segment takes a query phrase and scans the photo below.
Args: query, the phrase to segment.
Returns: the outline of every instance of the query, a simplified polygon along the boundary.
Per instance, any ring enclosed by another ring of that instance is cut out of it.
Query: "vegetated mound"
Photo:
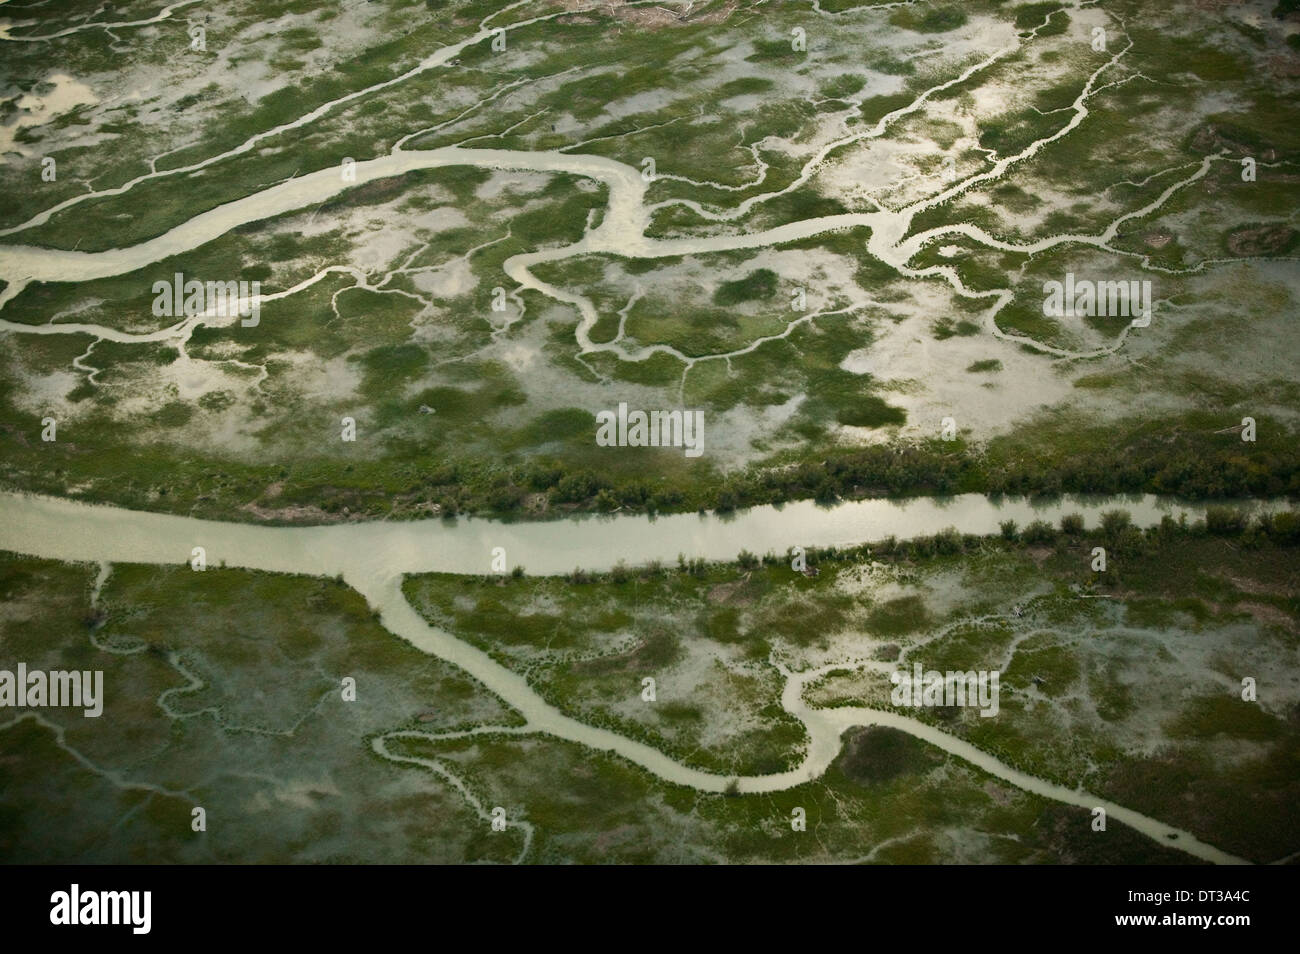
[[[732,305],[750,301],[768,299],[775,294],[779,279],[776,273],[769,269],[761,268],[748,274],[745,278],[733,281],[723,282],[714,293],[713,300],[717,305]]]
[[[1166,228],[1161,227],[1149,231],[1142,236],[1144,242],[1148,247],[1159,250],[1169,244],[1174,238],[1173,232]]]
[[[1238,256],[1261,256],[1282,254],[1294,245],[1298,232],[1285,224],[1273,224],[1271,225],[1247,226],[1231,231],[1227,237],[1227,245],[1230,252]]]
[[[897,729],[881,726],[872,726],[849,730],[846,735],[842,752],[837,760],[841,771],[848,779],[863,786],[887,782],[906,774],[920,774],[938,765],[941,760],[925,743]]]
[[[689,8],[682,10],[671,10],[662,6],[648,7],[635,7],[625,3],[608,3],[605,12],[622,23],[626,23],[641,29],[660,29],[668,27],[720,23],[729,19],[739,6],[737,0],[731,0],[708,10],[693,11]],[[582,9],[582,4],[566,2],[565,6]]]
[[[1191,149],[1203,154],[1215,154],[1226,150],[1232,157],[1249,156],[1261,161],[1270,162],[1277,160],[1277,148],[1252,131],[1222,123],[1211,123],[1196,130],[1191,139]]]

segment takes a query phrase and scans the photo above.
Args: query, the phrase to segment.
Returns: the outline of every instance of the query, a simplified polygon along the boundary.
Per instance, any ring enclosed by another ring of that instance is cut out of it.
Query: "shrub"
[[[1055,540],[1056,531],[1051,524],[1043,520],[1035,520],[1026,526],[1021,538],[1028,544],[1049,544]]]
[[[1274,543],[1289,544],[1300,543],[1300,514],[1288,511],[1261,518],[1260,522],[1261,528]]]
[[[1112,539],[1117,538],[1131,525],[1131,516],[1127,511],[1119,510],[1111,510],[1101,515],[1100,526],[1105,536]]]
[[[948,555],[959,553],[963,550],[963,543],[961,535],[955,529],[950,527],[937,533],[934,538],[934,547],[939,554]]]
[[[522,501],[523,491],[512,485],[507,485],[489,490],[487,501],[490,508],[497,512],[509,512],[517,509]]]
[[[551,491],[552,501],[562,503],[578,503],[586,500],[595,494],[600,487],[596,478],[586,473],[575,473],[564,477],[559,482]]]
[[[1205,519],[1207,531],[1212,534],[1221,535],[1237,535],[1245,528],[1245,518],[1243,514],[1231,508],[1220,506],[1207,507]]]

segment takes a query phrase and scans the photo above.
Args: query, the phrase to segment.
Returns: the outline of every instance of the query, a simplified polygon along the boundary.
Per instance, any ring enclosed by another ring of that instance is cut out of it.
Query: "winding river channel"
[[[950,527],[967,534],[995,535],[1002,520],[1058,522],[1062,515],[1078,513],[1092,526],[1106,510],[1125,509],[1138,527],[1154,526],[1165,516],[1203,518],[1206,507],[1154,496],[1064,497],[1045,503],[1010,497],[994,501],[976,493],[945,498],[873,499],[822,506],[809,501],[756,507],[727,516],[693,514],[582,516],[559,520],[509,522],[475,518],[356,522],[330,525],[289,527],[213,521],[0,492],[0,549],[63,560],[181,564],[189,561],[193,547],[203,546],[208,564],[320,576],[349,575],[365,579],[393,579],[409,573],[436,572],[471,574],[490,573],[493,548],[504,548],[509,567],[522,566],[529,575],[559,575],[576,569],[608,570],[621,561],[634,566],[657,560],[672,564],[679,555],[717,561],[734,559],[741,551],[784,554],[793,546],[842,546],[932,534]],[[1249,512],[1272,512],[1288,508],[1284,502],[1238,502],[1230,505]]]
[[[509,560],[539,574],[559,574],[579,565],[592,570],[684,556],[728,560],[744,547],[754,552],[869,542],[892,535],[907,538],[952,526],[964,533],[991,534],[1002,520],[1057,519],[1065,513],[1082,513],[1091,526],[1106,509],[1125,508],[1138,526],[1150,526],[1166,516],[1202,516],[1204,508],[1155,497],[1067,498],[1045,505],[964,495],[949,499],[869,500],[824,507],[807,502],[756,508],[728,517],[687,514],[653,518],[630,515],[522,523],[475,519],[356,523],[306,527],[277,527],[208,521],[42,497],[0,493],[0,549],[64,561],[183,565],[201,545],[210,564],[322,576],[340,575],[380,612],[382,625],[419,648],[465,670],[521,714],[527,723],[509,732],[541,733],[617,754],[668,782],[711,792],[724,792],[733,779],[684,766],[653,747],[569,717],[542,699],[522,676],[500,665],[484,652],[425,621],[401,594],[403,576],[418,572],[487,573],[493,547],[504,547]],[[839,753],[845,728],[877,724],[905,731],[1025,791],[1086,809],[1104,808],[1108,816],[1158,841],[1212,862],[1242,861],[1177,829],[1106,800],[1023,773],[956,737],[899,713],[858,707],[812,708],[804,701],[804,689],[827,670],[784,673],[783,707],[805,725],[810,740],[801,765],[789,772],[733,780],[741,793],[777,792],[818,778]],[[1252,512],[1286,510],[1282,503],[1241,503],[1239,508]]]
[[[1114,352],[1124,343],[1128,327],[1110,346],[1074,352],[1000,329],[996,314],[1012,298],[1009,290],[972,293],[951,266],[914,269],[908,264],[924,247],[944,237],[961,236],[1002,251],[1040,252],[1062,243],[1107,247],[1125,221],[1158,209],[1177,192],[1206,175],[1217,156],[1207,156],[1147,206],[1119,216],[1098,234],[1057,234],[1019,245],[999,240],[967,222],[952,223],[908,236],[914,216],[948,201],[973,186],[999,179],[1013,166],[1033,157],[1043,147],[1070,134],[1089,115],[1088,102],[1102,76],[1119,63],[1132,44],[1128,44],[1097,66],[1070,107],[1070,119],[1056,131],[929,196],[900,208],[811,217],[771,228],[697,237],[651,238],[645,234],[656,210],[679,204],[716,223],[738,219],[756,205],[803,186],[833,152],[856,142],[881,136],[897,121],[924,108],[932,97],[993,66],[1036,35],[1036,28],[869,125],[826,144],[806,161],[799,176],[781,189],[752,196],[730,209],[713,209],[689,199],[670,199],[647,205],[646,194],[652,179],[626,163],[605,157],[560,151],[480,149],[452,145],[434,149],[406,149],[406,142],[423,134],[417,130],[397,141],[388,154],[356,162],[347,181],[333,165],[288,179],[196,215],[148,241],[93,253],[16,244],[0,245],[0,309],[33,282],[83,282],[126,274],[201,246],[246,225],[321,204],[349,190],[381,178],[406,175],[417,170],[453,166],[572,175],[602,183],[608,191],[607,205],[599,224],[570,245],[514,255],[503,264],[503,271],[521,287],[575,307],[582,316],[574,332],[581,354],[606,351],[635,362],[661,351],[689,363],[695,361],[667,344],[631,347],[621,341],[594,343],[589,336],[600,316],[588,297],[553,286],[532,274],[531,267],[593,253],[647,259],[765,248],[839,230],[867,227],[866,252],[908,277],[942,277],[961,295],[992,300],[984,320],[988,333],[1063,358],[1086,358]],[[469,46],[491,37],[487,18],[476,35],[435,51],[405,74],[325,103],[290,123],[256,134],[235,148],[187,166],[152,171],[116,187],[78,195],[0,233],[6,237],[46,223],[53,214],[86,200],[123,194],[142,182],[196,171],[247,152],[266,139],[310,124],[338,107],[445,64]],[[87,333],[119,342],[133,337],[106,327],[65,324],[28,325],[0,319],[0,329],[18,333]],[[171,329],[139,336],[139,341],[188,335],[192,321]],[[508,31],[560,15],[553,14],[506,25]],[[311,285],[311,278],[288,293]],[[728,188],[709,181],[700,185]]]
[[[1212,862],[1242,862],[1194,836],[1110,802],[1018,771],[960,739],[898,713],[862,708],[816,709],[804,702],[804,689],[825,671],[784,672],[783,707],[804,723],[810,740],[801,764],[788,773],[732,779],[687,767],[647,745],[575,720],[544,701],[526,681],[478,649],[426,623],[400,592],[404,575],[422,572],[487,573],[495,546],[504,548],[509,564],[538,575],[676,559],[678,555],[728,561],[741,551],[785,553],[790,546],[838,546],[928,534],[950,527],[971,534],[993,534],[1001,521],[1058,520],[1062,514],[1081,513],[1091,526],[1106,509],[1126,509],[1140,527],[1155,524],[1165,515],[1199,517],[1204,509],[1150,496],[1061,500],[1050,504],[969,495],[943,499],[849,501],[827,509],[808,502],[752,509],[732,516],[613,516],[530,523],[468,519],[281,527],[209,521],[0,492],[0,550],[65,561],[184,565],[195,547],[204,547],[208,564],[329,577],[340,575],[378,610],[386,629],[474,676],[524,717],[525,726],[482,731],[542,733],[620,755],[667,782],[718,793],[734,783],[743,794],[783,790],[819,778],[838,754],[846,727],[880,724],[902,730],[1026,792],[1087,809],[1104,807],[1110,817],[1157,841]],[[907,207],[811,218],[773,228],[702,237],[655,239],[645,236],[655,208],[679,203],[717,223],[737,219],[756,204],[804,184],[835,148],[884,133],[893,121],[923,107],[927,99],[1013,53],[1038,32],[1031,30],[885,117],[822,148],[792,184],[722,211],[679,198],[647,206],[647,183],[638,169],[612,159],[564,152],[472,149],[453,146],[424,150],[402,148],[418,131],[399,141],[389,154],[355,163],[355,180],[344,182],[335,166],[297,176],[194,216],[149,241],[94,253],[15,244],[0,245],[0,309],[33,282],[81,282],[130,273],[217,239],[241,226],[309,207],[376,179],[451,165],[576,175],[604,184],[609,200],[601,220],[575,244],[516,255],[502,267],[518,285],[578,308],[576,338],[581,351],[616,350],[623,359],[638,360],[671,347],[592,343],[588,334],[598,317],[588,298],[546,284],[531,273],[531,266],[590,253],[649,258],[767,247],[839,229],[867,226],[866,252],[907,276],[943,276],[962,294],[997,299],[986,318],[988,332],[1064,358],[1113,351],[1070,353],[1001,331],[994,318],[1010,292],[969,293],[946,265],[916,271],[907,265],[924,246],[944,235],[960,235],[991,248],[1037,251],[1065,242],[1105,247],[1123,221],[1159,206],[1177,191],[1205,175],[1216,156],[1197,163],[1147,208],[1123,215],[1097,235],[1055,235],[1021,247],[1002,242],[967,224],[956,223],[908,237],[913,217],[977,183],[992,180],[1082,123],[1099,78],[1125,55],[1125,45],[1090,74],[1063,128],[937,194]],[[0,234],[12,237],[85,200],[123,194],[143,182],[193,172],[256,149],[264,140],[310,125],[328,112],[450,62],[458,53],[492,36],[491,20],[521,5],[516,3],[482,21],[476,34],[434,51],[408,72],[322,105],[285,125],[259,132],[237,147],[188,166],[151,171],[121,185],[71,198]],[[124,343],[188,335],[193,323],[139,335],[99,326],[62,323],[30,325],[0,319],[0,330],[20,335],[85,333]],[[559,13],[502,25],[507,31],[552,18]],[[1247,509],[1282,509],[1282,504],[1254,503]]]

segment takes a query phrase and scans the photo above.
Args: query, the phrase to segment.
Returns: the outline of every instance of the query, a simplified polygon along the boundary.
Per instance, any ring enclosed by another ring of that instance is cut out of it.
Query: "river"
[[[1165,516],[1203,518],[1205,506],[1149,495],[1064,497],[1048,502],[967,494],[946,498],[872,499],[822,506],[809,501],[756,507],[725,516],[688,513],[653,517],[638,514],[592,515],[547,521],[506,522],[472,517],[410,521],[372,521],[301,527],[219,522],[34,496],[0,492],[0,549],[64,560],[181,564],[189,561],[193,547],[203,546],[208,564],[323,576],[354,572],[381,580],[424,571],[469,574],[490,572],[494,547],[504,548],[508,570],[520,565],[532,575],[558,575],[575,569],[608,570],[621,561],[633,566],[657,560],[672,564],[681,555],[717,561],[732,560],[742,551],[785,554],[791,546],[843,546],[933,534],[950,527],[966,534],[997,534],[1000,522],[1058,521],[1062,515],[1079,513],[1091,527],[1106,510],[1126,509],[1138,527],[1154,526]],[[1237,501],[1224,504],[1252,513],[1288,509],[1286,502]]]
[[[784,551],[787,546],[841,546],[895,536],[907,538],[952,526],[964,533],[989,534],[1004,520],[1058,519],[1065,513],[1082,513],[1091,526],[1106,509],[1125,508],[1138,526],[1150,526],[1165,516],[1203,516],[1204,507],[1151,496],[1065,499],[1044,505],[1016,499],[993,501],[978,495],[896,501],[868,500],[823,507],[807,502],[754,508],[728,517],[683,514],[654,518],[634,514],[515,524],[475,518],[406,522],[375,521],[312,527],[274,527],[209,521],[26,495],[0,493],[0,548],[30,555],[70,561],[183,564],[195,546],[204,546],[210,564],[326,576],[339,575],[366,597],[389,631],[468,672],[522,715],[527,724],[510,732],[537,732],[615,753],[671,783],[712,792],[724,791],[734,780],[683,765],[653,747],[569,717],[542,699],[522,676],[500,665],[479,649],[425,622],[401,594],[405,574],[432,571],[468,573],[488,572],[492,547],[504,546],[508,559],[538,573],[561,573],[578,565],[592,569],[686,556],[718,560],[733,557],[740,549]],[[1216,863],[1243,861],[1179,830],[1124,807],[1023,773],[956,737],[899,713],[863,708],[813,709],[804,700],[804,690],[823,670],[788,673],[781,703],[805,725],[810,741],[801,764],[790,772],[734,779],[739,793],[777,792],[818,778],[839,754],[843,730],[858,725],[884,725],[907,732],[1027,792],[1088,809],[1103,807],[1109,816],[1162,843]],[[1283,502],[1237,504],[1250,512],[1286,510]]]
[[[1001,521],[1058,520],[1064,513],[1081,513],[1092,526],[1105,509],[1127,509],[1138,526],[1150,526],[1166,515],[1200,517],[1204,508],[1153,497],[1066,499],[1048,505],[967,495],[947,499],[869,500],[823,508],[809,502],[757,507],[728,517],[695,515],[590,517],[535,523],[508,523],[478,519],[355,523],[310,527],[276,527],[208,521],[3,492],[0,496],[0,548],[33,556],[83,562],[185,564],[199,545],[214,565],[343,578],[365,596],[391,632],[467,671],[522,714],[527,724],[510,732],[539,732],[616,753],[668,782],[711,792],[723,792],[733,781],[682,765],[650,746],[570,718],[541,699],[525,680],[472,646],[426,623],[401,595],[402,576],[418,572],[488,573],[494,547],[504,547],[507,564],[542,575],[688,557],[730,560],[742,550],[784,553],[790,546],[839,546],[933,533],[951,526],[964,533],[993,534]],[[913,271],[907,264],[923,246],[943,235],[958,234],[993,247],[1036,251],[1065,242],[1105,246],[1127,214],[1098,235],[1054,235],[1027,246],[1011,246],[961,222],[906,239],[913,216],[1025,160],[1084,121],[1097,79],[1125,54],[1127,46],[1097,67],[1072,107],[1074,113],[1066,127],[912,207],[812,218],[761,231],[657,240],[644,235],[654,209],[678,201],[715,222],[737,218],[756,204],[804,183],[834,149],[882,133],[894,119],[918,110],[927,99],[1020,49],[1021,38],[862,130],[821,149],[787,189],[749,198],[733,211],[707,209],[688,199],[645,205],[647,181],[630,165],[601,157],[560,152],[463,149],[404,150],[400,141],[389,154],[355,163],[355,180],[345,181],[334,166],[297,176],[194,216],[157,237],[131,246],[90,253],[19,245],[0,245],[0,308],[34,282],[79,282],[126,274],[219,238],[240,226],[319,204],[357,185],[422,169],[459,165],[585,176],[606,185],[609,201],[601,222],[570,246],[515,255],[502,268],[519,285],[575,306],[582,316],[575,333],[581,351],[620,350],[615,344],[594,344],[588,334],[598,317],[590,300],[537,280],[529,267],[589,253],[649,258],[766,247],[843,228],[869,227],[868,253],[908,276],[939,275],[963,294],[998,299],[984,318],[989,333],[1065,358],[1112,352],[1124,341],[1090,352],[1068,352],[999,329],[994,318],[1010,292],[972,294],[948,265]],[[898,713],[859,708],[813,709],[804,702],[803,689],[818,672],[787,673],[782,703],[807,729],[810,742],[801,765],[789,772],[733,780],[743,794],[782,790],[818,778],[840,751],[840,735],[849,726],[879,724],[901,729],[1025,791],[1084,808],[1098,807],[1152,839],[1214,863],[1242,861],[1174,828],[1104,800],[1024,774],[951,735]],[[152,171],[113,188],[75,196],[0,234],[15,235],[83,201],[125,193],[144,181],[197,171],[254,149],[265,140],[309,125],[336,108],[450,62],[460,51],[491,36],[489,20],[523,4],[513,4],[485,19],[472,36],[434,51],[408,72],[325,104],[281,126],[258,133],[231,150],[182,168]],[[86,333],[117,341],[186,337],[195,322],[140,336],[84,324],[29,326],[0,319],[0,329],[16,333]],[[1206,173],[1210,158],[1174,184],[1147,211]],[[562,15],[553,13],[504,26],[508,31]],[[668,347],[619,352],[633,361]],[[1253,510],[1284,508],[1282,503],[1241,504]]]

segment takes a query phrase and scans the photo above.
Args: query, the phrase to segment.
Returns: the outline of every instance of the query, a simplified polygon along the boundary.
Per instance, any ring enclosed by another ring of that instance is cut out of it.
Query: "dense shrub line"
[[[495,485],[475,492],[475,475],[465,472],[458,477],[469,482],[437,496],[443,513],[486,511],[508,513],[519,509],[528,493],[545,493],[549,505],[564,510],[659,512],[710,510],[725,513],[744,507],[806,499],[824,503],[868,497],[925,496],[968,492],[1021,496],[1077,494],[1155,493],[1198,499],[1300,495],[1300,442],[1285,440],[1277,448],[1244,444],[1233,435],[1185,433],[1158,437],[1147,436],[1100,451],[1094,449],[1051,457],[1027,453],[1014,460],[995,460],[987,453],[957,450],[938,442],[912,445],[880,445],[829,455],[823,459],[780,466],[756,466],[696,489],[666,488],[639,477],[618,482],[589,471],[569,472],[557,464],[533,463],[493,477]]]
[[[876,542],[848,547],[807,547],[803,558],[812,573],[821,565],[877,560],[904,561],[977,553],[992,547],[1013,548],[1017,547],[1083,543],[1104,546],[1111,555],[1130,558],[1148,556],[1177,541],[1211,537],[1228,538],[1247,548],[1266,546],[1300,546],[1300,512],[1290,511],[1251,517],[1227,506],[1207,507],[1205,520],[1190,521],[1165,515],[1159,524],[1144,529],[1133,525],[1130,513],[1121,509],[1104,512],[1097,526],[1088,531],[1080,514],[1065,514],[1056,526],[1040,519],[1020,530],[1014,521],[1003,522],[997,535],[962,534],[953,528],[903,541],[894,536]],[[761,557],[743,549],[734,561],[711,561],[679,555],[675,573],[702,579],[715,569],[734,566],[742,570],[791,565],[791,555],[768,552]],[[616,583],[665,577],[675,571],[657,560],[633,569],[621,562],[605,573],[577,568],[565,576],[571,584]],[[518,567],[512,576],[520,580],[524,571]]]

